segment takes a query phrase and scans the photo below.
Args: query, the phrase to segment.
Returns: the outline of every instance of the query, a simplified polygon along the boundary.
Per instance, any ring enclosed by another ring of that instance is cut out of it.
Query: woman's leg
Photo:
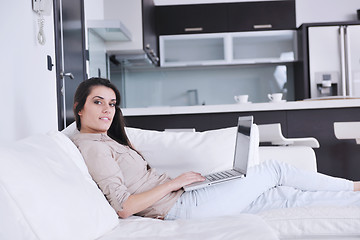
[[[292,187],[282,186],[278,186],[264,193],[260,196],[246,208],[243,211],[243,213],[253,213],[253,214],[268,210],[274,209],[295,207],[328,206],[360,206],[360,192],[350,191],[305,191],[297,189]]]
[[[264,163],[268,167],[269,171],[273,178],[272,182],[276,182],[275,186],[287,186],[296,188],[301,190],[312,191],[354,191],[354,182],[345,179],[332,177],[327,175],[315,172],[307,171],[302,170],[291,165],[281,162],[271,160]]]
[[[328,191],[347,191],[353,190],[353,182],[343,179],[335,178],[312,172],[302,171],[287,164],[274,161],[266,161],[266,162],[249,169],[247,176],[244,178],[189,192],[185,192],[173,208],[169,213],[168,219],[185,218],[200,218],[229,215],[233,215],[241,212],[260,196],[273,187],[282,185],[294,187],[303,190],[308,190],[313,191],[317,190]]]

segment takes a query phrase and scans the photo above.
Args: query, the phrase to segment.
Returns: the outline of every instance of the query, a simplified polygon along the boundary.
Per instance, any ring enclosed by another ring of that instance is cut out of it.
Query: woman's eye
[[[112,107],[115,107],[116,105],[116,103],[110,103],[111,108]]]
[[[101,104],[101,101],[95,100],[94,103],[97,104]]]

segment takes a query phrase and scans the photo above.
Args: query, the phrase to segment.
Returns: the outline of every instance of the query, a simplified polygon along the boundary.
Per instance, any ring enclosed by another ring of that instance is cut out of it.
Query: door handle
[[[195,27],[191,28],[185,28],[184,31],[187,32],[199,32],[203,31],[203,28],[201,27]]]
[[[61,80],[62,79],[66,77],[70,77],[70,79],[74,79],[74,77],[72,73],[71,72],[67,73],[61,72],[60,73]]]
[[[353,81],[352,77],[351,58],[350,43],[348,35],[348,30],[347,26],[344,26],[344,47],[346,62],[345,60],[346,73],[347,91],[347,96],[353,97],[353,85],[352,87]]]
[[[261,25],[253,25],[253,28],[256,29],[268,29],[273,27],[272,24],[263,24]]]
[[[346,96],[346,69],[345,50],[345,39],[344,26],[339,26],[340,47],[340,54],[341,72],[341,84],[342,84],[341,88],[342,96]]]

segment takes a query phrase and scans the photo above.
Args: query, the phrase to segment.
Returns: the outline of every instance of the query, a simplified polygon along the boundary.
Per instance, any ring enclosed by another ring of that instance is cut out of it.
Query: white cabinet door
[[[195,34],[193,35],[180,35],[164,36],[160,36],[160,65],[169,67],[172,66],[205,65],[212,65],[225,64],[227,60],[225,50],[226,46],[225,35],[223,34]]]
[[[311,97],[317,96],[317,90],[315,82],[317,81],[316,76],[320,73],[328,72],[331,73],[336,73],[336,75],[340,77],[342,73],[341,67],[342,65],[341,56],[344,51],[341,46],[342,46],[342,41],[340,35],[340,26],[317,26],[308,28],[309,52],[309,67],[311,87]]]
[[[281,30],[277,31],[265,31],[245,32],[235,33],[231,34],[232,38],[232,63],[236,64],[267,63],[294,62],[297,58],[297,52],[296,31],[292,30]]]
[[[346,40],[347,44],[348,76],[349,95],[352,96],[360,97],[360,41],[360,25],[354,25],[350,26],[347,26]]]

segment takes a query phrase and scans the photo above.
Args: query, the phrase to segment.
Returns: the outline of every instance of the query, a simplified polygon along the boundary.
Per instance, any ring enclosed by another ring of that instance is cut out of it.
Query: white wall
[[[55,57],[54,34],[52,7],[51,5],[50,12],[45,18],[45,29],[46,43],[44,46],[37,43],[37,36],[38,26],[37,21],[38,17],[32,10],[32,0],[18,0],[16,1],[8,1],[5,7],[0,8],[1,35],[0,40],[0,81],[1,103],[0,130],[0,141],[11,141],[23,138],[30,135],[46,132],[50,130],[57,130],[57,113],[56,90],[56,81],[55,68],[51,72],[47,70],[47,55],[51,56],[54,61]]]
[[[357,15],[356,10],[360,8],[360,0],[296,0],[296,18],[297,26],[299,26],[303,23],[322,22],[345,21],[352,21],[357,20]]]
[[[104,0],[95,0],[97,1],[91,0],[84,0],[85,18],[91,20],[99,20],[104,19]]]

